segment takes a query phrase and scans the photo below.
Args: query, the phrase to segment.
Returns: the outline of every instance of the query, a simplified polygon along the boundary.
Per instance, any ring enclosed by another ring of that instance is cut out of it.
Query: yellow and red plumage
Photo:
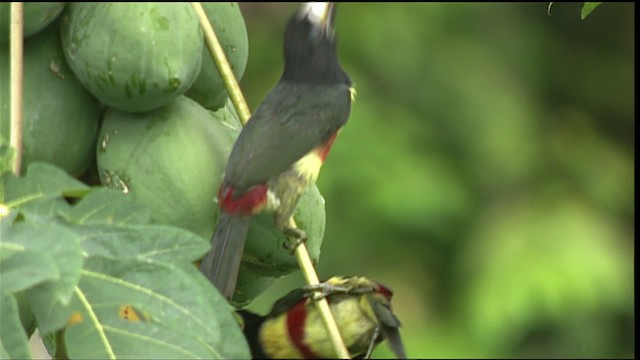
[[[302,288],[294,290],[276,302],[272,310],[267,316],[263,317],[244,311],[239,312],[245,320],[244,332],[250,345],[254,358],[299,358],[310,359],[335,357],[335,351],[325,329],[319,314],[313,302],[313,290]],[[323,283],[333,287],[341,288],[345,291],[327,294],[327,299],[345,344],[353,356],[364,355],[378,343],[386,338],[399,358],[405,357],[404,351],[398,330],[400,323],[391,310],[392,291],[363,277],[334,277]]]

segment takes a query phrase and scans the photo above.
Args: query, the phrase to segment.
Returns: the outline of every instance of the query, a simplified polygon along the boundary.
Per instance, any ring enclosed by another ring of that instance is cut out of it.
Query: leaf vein
[[[101,280],[106,281],[141,292],[162,302],[169,304],[199,325],[212,336],[214,335],[213,331],[198,317],[195,316],[184,307],[172,299],[143,287],[136,284],[124,281],[123,280],[107,276],[103,274],[94,272],[87,270],[82,270],[84,275],[96,278]]]
[[[104,345],[110,359],[116,359],[115,355],[108,340],[105,335],[103,326],[98,319],[89,302],[82,291],[76,286],[75,292],[78,297],[80,301],[86,309],[87,313],[94,325],[99,337],[101,341]]]
[[[112,332],[118,334],[127,336],[149,342],[154,343],[154,345],[162,346],[174,349],[187,355],[193,358],[198,358],[198,356],[184,348],[162,341],[155,339],[155,338],[117,328],[109,326],[104,326],[105,331]]]

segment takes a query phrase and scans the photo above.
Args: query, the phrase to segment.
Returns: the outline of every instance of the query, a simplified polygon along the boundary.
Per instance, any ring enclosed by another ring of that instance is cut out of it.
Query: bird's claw
[[[292,227],[285,227],[283,230],[284,234],[289,238],[289,242],[284,243],[284,247],[292,254],[294,254],[297,248],[302,244],[306,243],[307,239],[306,232],[300,229]]]
[[[370,359],[375,346],[378,341],[378,337],[380,336],[380,327],[376,327],[372,336],[370,339],[369,345],[367,351],[363,357],[363,359]]]

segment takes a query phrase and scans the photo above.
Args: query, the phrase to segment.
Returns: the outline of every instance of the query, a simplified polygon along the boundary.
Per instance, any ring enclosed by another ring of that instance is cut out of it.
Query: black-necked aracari
[[[344,341],[351,355],[357,358],[368,358],[374,347],[383,340],[387,340],[392,350],[399,359],[406,356],[399,332],[400,322],[391,310],[391,303],[392,292],[386,287],[363,277],[334,277],[316,286],[306,286],[292,291],[276,302],[268,315],[263,316],[244,310],[237,311],[242,319],[242,328],[250,347],[253,358],[335,358],[335,352],[313,300],[319,297],[326,297]]]
[[[220,212],[210,251],[201,262],[201,270],[227,299],[233,295],[251,216],[266,208],[274,209],[275,223],[280,230],[289,230],[288,223],[301,195],[310,183],[315,182],[321,167],[338,132],[345,124],[350,114],[352,92],[350,79],[339,64],[333,28],[334,4],[306,3],[289,21],[285,29],[284,50],[284,71],[279,81],[265,97],[239,135],[231,151],[218,195]]]

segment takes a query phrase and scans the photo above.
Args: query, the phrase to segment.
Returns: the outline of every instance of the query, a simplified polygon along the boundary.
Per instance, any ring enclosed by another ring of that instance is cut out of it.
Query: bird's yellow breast
[[[349,350],[352,356],[365,353],[377,326],[376,322],[365,311],[370,306],[366,303],[366,299],[363,295],[362,297],[353,297],[347,300],[329,304],[334,316],[342,338],[346,346]],[[307,320],[308,326],[306,326],[305,339],[313,352],[321,357],[335,357],[335,350],[331,341],[327,334],[321,318],[319,312],[315,311],[310,311]],[[315,341],[308,341],[315,338]],[[309,306],[315,306],[313,303]]]
[[[280,316],[275,318],[266,320],[260,329],[259,340],[265,354],[274,359],[293,359],[295,358],[300,359],[304,357],[293,343],[288,332],[286,316]]]
[[[308,183],[315,183],[319,175],[319,173],[323,163],[323,161],[320,156],[316,151],[312,151],[303,157],[294,164],[294,166],[298,172],[300,174],[305,177]]]
[[[302,318],[296,318],[301,321],[289,321],[291,316],[300,316],[299,312],[291,310],[283,315],[266,320],[260,330],[259,340],[264,351],[270,358],[303,358],[305,354],[319,358],[335,358],[336,354],[332,343],[327,333],[320,315],[312,300],[307,299],[305,304]],[[330,302],[330,307],[335,319],[342,338],[351,355],[360,355],[366,352],[376,333],[377,321],[366,296],[354,296],[350,295],[343,299],[341,295],[335,295]],[[301,328],[292,328],[293,323]]]

